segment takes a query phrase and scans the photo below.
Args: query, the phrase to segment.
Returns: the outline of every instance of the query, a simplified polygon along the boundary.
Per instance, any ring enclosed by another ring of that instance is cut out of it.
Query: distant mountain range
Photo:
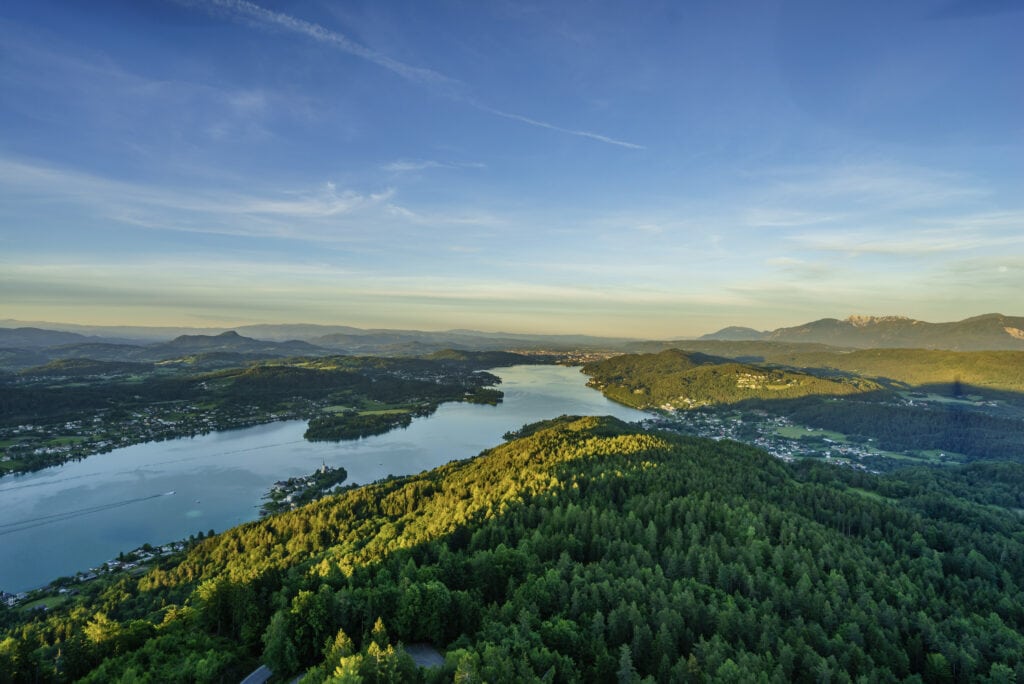
[[[183,335],[167,342],[151,344],[131,344],[71,333],[30,328],[0,329],[0,369],[43,375],[95,375],[119,370],[137,372],[158,363],[176,362],[206,369],[234,366],[261,359],[327,355],[335,352],[303,341],[264,341],[242,336],[233,331],[212,335]]]
[[[362,329],[349,326],[295,325],[245,325],[236,330],[85,326],[41,324],[54,327],[17,326],[18,321],[0,321],[0,370],[16,371],[43,366],[57,360],[81,359],[122,363],[186,363],[199,368],[219,368],[261,359],[338,354],[396,356],[423,356],[447,349],[466,351],[545,350],[657,351],[682,344],[701,352],[699,345],[775,345],[772,353],[786,351],[786,345],[797,345],[802,353],[829,349],[912,348],[959,351],[1024,350],[1024,317],[987,314],[956,322],[932,323],[894,316],[852,316],[843,320],[827,318],[797,326],[765,331],[733,326],[694,340],[649,342],[634,339],[573,335],[536,335],[465,330],[433,331]],[[738,350],[732,354],[712,346],[706,352],[736,356],[764,356],[764,349]],[[65,369],[90,368],[86,365],[69,365]]]
[[[915,348],[963,351],[1004,350],[1024,350],[1024,317],[1013,317],[992,313],[953,322],[933,323],[897,316],[851,316],[843,320],[828,318],[793,327],[786,327],[764,332],[744,327],[728,327],[698,339],[707,341],[759,341],[789,343],[815,343],[843,347],[868,348]]]
[[[72,364],[53,366],[51,361],[81,359],[103,362],[132,363],[183,363],[201,369],[235,366],[259,359],[335,355],[425,356],[443,350],[486,352],[514,349],[550,350],[597,349],[622,349],[631,340],[580,335],[527,335],[458,331],[442,332],[387,330],[365,330],[344,326],[282,325],[241,327],[245,331],[254,330],[265,339],[250,337],[233,330],[212,334],[185,334],[169,339],[152,340],[141,335],[138,328],[113,328],[110,336],[32,327],[0,328],[0,370],[25,372],[27,368],[51,375],[65,371],[84,374],[84,369],[101,369],[102,365]],[[91,333],[102,333],[104,328],[81,328]],[[298,339],[288,335],[300,335],[308,339]]]

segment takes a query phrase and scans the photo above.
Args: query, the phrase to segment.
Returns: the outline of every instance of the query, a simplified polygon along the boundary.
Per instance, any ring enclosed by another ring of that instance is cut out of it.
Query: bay
[[[262,496],[275,481],[312,472],[323,463],[348,470],[348,483],[366,484],[387,476],[413,474],[474,455],[501,442],[504,433],[531,422],[563,415],[612,415],[627,420],[640,420],[645,414],[609,401],[585,385],[586,377],[576,368],[557,366],[516,366],[491,370],[502,379],[503,402],[497,406],[456,403],[443,404],[433,415],[415,419],[409,427],[369,438],[338,443],[304,441],[305,421],[288,421],[194,437],[135,445],[34,473],[0,479],[0,589],[13,593],[41,586],[58,577],[89,569],[148,542],[156,545],[212,530],[219,531],[256,518]]]

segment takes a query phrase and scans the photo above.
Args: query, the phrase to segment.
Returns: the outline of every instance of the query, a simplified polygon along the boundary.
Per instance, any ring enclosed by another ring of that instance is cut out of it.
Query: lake
[[[0,588],[11,593],[41,586],[56,578],[100,565],[147,542],[157,545],[213,529],[218,532],[258,517],[261,498],[275,481],[311,473],[323,463],[348,470],[348,483],[366,484],[387,476],[412,474],[473,455],[502,442],[502,434],[531,422],[565,414],[612,415],[627,420],[640,420],[645,414],[609,401],[585,384],[587,378],[576,368],[557,366],[514,366],[490,371],[501,378],[504,401],[497,406],[445,403],[432,416],[415,419],[409,427],[373,437],[338,443],[304,441],[305,421],[288,421],[194,437],[131,446],[34,473],[0,478]]]

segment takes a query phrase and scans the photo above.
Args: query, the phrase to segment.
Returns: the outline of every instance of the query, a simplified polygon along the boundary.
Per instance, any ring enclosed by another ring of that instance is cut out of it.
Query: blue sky
[[[928,320],[952,320],[991,311],[1024,315],[1024,5],[1011,1],[819,2],[368,2],[201,0],[63,1],[9,0],[0,7],[0,318],[88,323],[209,326],[301,322],[428,329],[467,328],[521,332],[579,332],[647,337],[693,336],[732,324],[769,328],[853,313],[900,314]]]

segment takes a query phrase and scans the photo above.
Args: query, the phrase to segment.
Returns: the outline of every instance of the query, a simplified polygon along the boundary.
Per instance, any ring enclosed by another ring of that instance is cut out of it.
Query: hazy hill
[[[905,348],[942,349],[959,351],[1002,350],[1024,350],[1024,317],[1011,317],[1000,314],[986,314],[955,322],[931,323],[898,316],[851,316],[842,320],[827,318],[796,326],[760,333],[749,328],[727,328],[699,339],[706,340],[756,340],[795,343],[818,343],[839,346],[863,348]]]
[[[364,329],[339,325],[288,324],[267,324],[239,326],[235,330],[131,326],[86,326],[56,323],[38,323],[45,331],[61,333],[51,342],[40,341],[31,345],[23,344],[10,332],[11,343],[5,344],[2,336],[14,326],[26,327],[20,321],[0,320],[0,348],[25,349],[84,343],[112,342],[143,346],[172,343],[199,343],[227,332],[233,332],[249,339],[282,343],[301,341],[338,353],[364,355],[409,356],[423,355],[446,349],[493,351],[516,349],[567,351],[578,349],[602,350],[625,349],[627,344],[636,340],[585,335],[557,335],[486,332],[471,330],[429,331],[391,329]]]
[[[138,345],[107,343],[88,342],[84,343],[51,347],[41,350],[51,359],[87,359],[116,362],[141,359],[145,353],[145,347]]]
[[[624,338],[609,338],[580,335],[536,335],[501,333],[486,333],[462,330],[440,331],[365,330],[354,333],[336,333],[309,339],[316,345],[347,353],[423,354],[446,349],[457,349],[481,351],[496,351],[514,349],[525,349],[563,351],[578,349],[621,349],[630,341]]]
[[[365,330],[350,326],[334,325],[296,324],[259,324],[239,326],[235,328],[240,334],[262,340],[277,341],[299,340],[311,342],[316,338],[337,334],[346,335],[357,335],[366,334]]]
[[[24,327],[31,327],[54,331],[68,332],[91,338],[133,344],[145,344],[160,341],[166,341],[183,334],[214,334],[225,331],[222,329],[179,327],[86,325],[41,321],[23,321],[12,319],[2,319],[0,323],[0,330]]]
[[[120,375],[151,372],[153,368],[152,364],[114,361],[102,361],[85,358],[65,359],[53,361],[41,366],[25,369],[18,374],[23,375],[41,377],[49,376],[56,377],[86,377]]]
[[[713,333],[706,334],[697,339],[704,340],[752,341],[763,340],[770,333],[763,331],[759,331],[752,328],[737,326],[730,326]]]
[[[739,341],[700,339],[693,340],[659,341],[638,342],[628,345],[627,350],[636,353],[654,353],[671,349],[675,349],[702,353],[715,356],[750,362],[777,362],[777,360],[812,354],[834,354],[855,351],[854,347],[840,347],[816,343],[753,341],[747,340]]]
[[[0,370],[14,371],[47,363],[51,357],[44,353],[36,350],[16,349],[10,349],[0,348]]]
[[[0,348],[32,350],[60,345],[93,342],[97,340],[75,333],[27,327],[19,328],[0,328]]]
[[[167,343],[146,346],[144,355],[150,358],[161,359],[168,359],[186,355],[215,352],[227,352],[243,354],[256,354],[266,357],[313,356],[326,355],[329,351],[306,342],[295,340],[280,342],[273,342],[258,340],[240,335],[233,330],[216,335],[182,335]]]
[[[612,418],[564,418],[522,430],[523,438],[428,472],[351,490],[287,513],[247,524],[197,543],[184,558],[164,560],[146,574],[75,586],[78,595],[46,613],[10,612],[0,633],[0,671],[15,681],[214,681],[239,681],[262,660],[281,682],[303,673],[308,684],[361,677],[361,681],[661,681],[1016,681],[1024,674],[1024,552],[1017,518],[1024,468],[1007,463],[908,471],[883,478],[809,463],[791,467],[751,447],[640,431]],[[425,641],[446,653],[444,665],[431,676],[415,669],[398,645]]]
[[[74,359],[113,363],[148,363],[179,360],[197,367],[219,367],[233,363],[239,364],[261,359],[282,358],[301,356],[324,356],[334,352],[302,341],[293,340],[280,342],[258,340],[240,335],[233,330],[216,335],[183,335],[167,342],[147,344],[122,344],[96,341],[103,338],[90,338],[72,333],[40,330],[26,334],[19,331],[9,336],[12,341],[35,342],[39,345],[33,348],[0,348],[0,368],[19,371],[45,364],[52,361]],[[55,345],[45,345],[45,341],[57,341]]]
[[[429,354],[426,358],[430,360],[447,361],[459,364],[469,363],[481,367],[492,368],[525,364],[541,364],[550,362],[550,359],[536,355],[525,355],[511,352],[499,351],[471,351],[447,349]]]

